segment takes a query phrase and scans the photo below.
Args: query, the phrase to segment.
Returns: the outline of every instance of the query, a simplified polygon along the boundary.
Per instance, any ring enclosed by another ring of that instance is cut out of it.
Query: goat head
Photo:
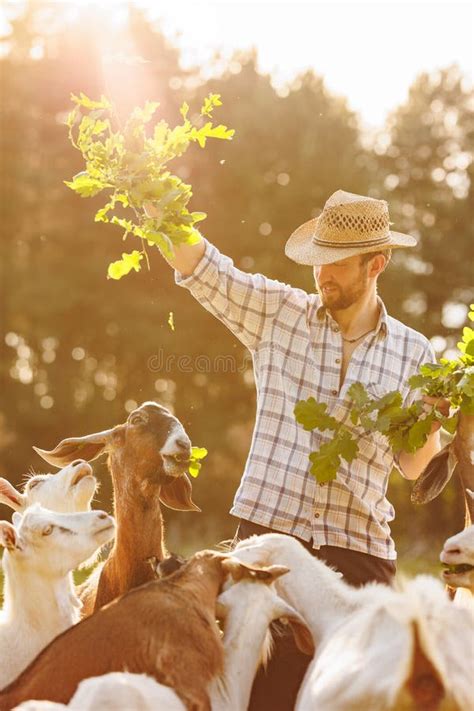
[[[191,442],[179,420],[166,408],[154,402],[146,402],[131,412],[126,422],[110,429],[84,436],[64,439],[52,451],[33,447],[41,457],[54,466],[61,467],[71,462],[78,457],[90,461],[105,453],[109,454],[109,463],[114,471],[133,473],[133,477],[160,486],[160,499],[167,507],[179,510],[200,510],[192,500],[192,485],[186,474],[189,464],[191,452]]]

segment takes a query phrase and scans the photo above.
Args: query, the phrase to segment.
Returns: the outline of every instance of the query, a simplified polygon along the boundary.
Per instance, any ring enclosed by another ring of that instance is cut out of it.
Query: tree
[[[394,281],[390,285],[391,299],[395,312],[427,336],[448,335],[457,329],[442,328],[444,306],[449,302],[469,304],[474,295],[472,280],[472,247],[474,236],[474,207],[472,182],[474,141],[474,93],[467,85],[458,68],[454,66],[431,73],[420,75],[410,89],[407,102],[398,108],[388,120],[386,130],[380,137],[376,150],[379,154],[380,173],[384,181],[384,196],[389,200],[396,229],[419,236],[419,244],[413,254],[411,250],[399,255],[399,263],[407,272],[404,288],[404,298],[400,300]]]

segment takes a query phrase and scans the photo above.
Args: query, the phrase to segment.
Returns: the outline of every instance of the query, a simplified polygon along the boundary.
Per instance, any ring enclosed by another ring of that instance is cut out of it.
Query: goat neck
[[[113,481],[114,495],[114,513],[117,525],[116,537],[111,553],[102,570],[97,591],[95,610],[136,586],[140,585],[155,579],[155,575],[147,559],[154,557],[161,561],[165,555],[163,536],[163,524],[159,499],[160,486],[148,481],[137,481],[132,472],[128,473],[117,466],[111,457],[110,467]]]
[[[71,574],[58,577],[46,577],[26,566],[18,565],[12,561],[7,551],[3,558],[3,566],[5,575],[3,616],[5,620],[25,621],[28,627],[39,631],[46,626],[44,621],[48,620],[48,629],[55,628],[58,634],[79,620],[78,611],[80,604],[74,592]]]
[[[356,609],[362,602],[358,591],[351,588],[346,582],[341,579],[340,574],[331,569],[322,561],[315,558],[301,546],[297,560],[292,554],[292,560],[279,557],[278,563],[290,567],[290,573],[277,582],[277,587],[287,601],[291,605],[306,619],[316,642],[324,636],[344,616]]]
[[[5,575],[4,596],[4,607],[0,614],[0,620],[2,655],[9,655],[9,659],[2,659],[0,670],[0,688],[10,683],[31,661],[52,638],[66,630],[78,621],[80,603],[74,592],[70,574],[63,577],[47,577],[36,572],[28,570],[28,566],[19,566],[13,563],[5,552],[3,562]]]
[[[242,594],[242,605],[230,608],[225,620],[224,643],[224,674],[213,681],[210,688],[212,711],[247,711],[253,681],[262,656],[262,650],[270,623],[274,617],[271,608],[262,601],[260,605],[257,601],[261,592],[259,584],[251,583],[255,596],[251,598]]]
[[[177,583],[182,591],[195,597],[200,601],[200,605],[204,608],[209,608],[212,612],[213,620],[215,617],[215,611],[216,599],[224,580],[225,574],[222,568],[222,559],[226,557],[222,554],[205,550],[197,553],[181,568],[168,580],[171,584]]]

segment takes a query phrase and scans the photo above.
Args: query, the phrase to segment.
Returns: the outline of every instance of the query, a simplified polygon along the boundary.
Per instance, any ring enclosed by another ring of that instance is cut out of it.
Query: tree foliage
[[[440,323],[444,324],[443,335],[447,336],[449,345],[454,348],[457,329],[446,316],[446,305],[471,303],[474,293],[472,274],[472,245],[474,241],[474,197],[473,188],[474,166],[474,92],[456,66],[421,74],[410,88],[407,101],[390,116],[376,146],[379,154],[377,162],[396,229],[413,234],[420,240],[416,250],[397,255],[408,289],[401,302],[401,306],[415,328],[424,332],[429,337],[441,334]],[[395,285],[390,284],[393,295],[391,305],[397,297]],[[398,271],[391,276],[398,280]]]

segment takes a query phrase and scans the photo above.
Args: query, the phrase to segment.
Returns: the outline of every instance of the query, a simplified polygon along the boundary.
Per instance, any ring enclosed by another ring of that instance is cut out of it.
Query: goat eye
[[[33,479],[29,481],[28,484],[30,490],[40,484],[42,480],[40,479]]]
[[[143,423],[144,421],[141,416],[137,415],[133,416],[132,416],[129,421],[132,425]]]
[[[43,529],[42,534],[44,536],[49,536],[53,531],[54,527],[51,523],[50,525],[48,525]]]

